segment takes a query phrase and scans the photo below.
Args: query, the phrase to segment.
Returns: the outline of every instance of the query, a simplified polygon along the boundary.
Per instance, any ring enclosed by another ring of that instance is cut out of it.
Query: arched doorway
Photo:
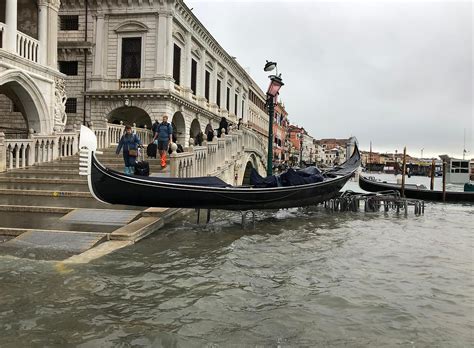
[[[194,119],[191,124],[190,128],[190,132],[189,134],[192,139],[196,140],[197,135],[201,132],[201,127],[199,121],[196,119]]]
[[[244,171],[242,185],[250,185],[250,176],[252,169],[257,169],[257,165],[255,156],[253,155],[251,155],[248,160]]]
[[[176,137],[177,141],[177,143],[181,144],[182,146],[186,146],[185,141],[186,141],[185,122],[184,118],[181,112],[177,111],[173,116],[171,122],[172,122],[173,132],[174,137]]]
[[[147,112],[140,108],[132,106],[128,107],[124,106],[116,109],[110,112],[108,116],[108,120],[110,123],[119,124],[121,120],[124,124],[132,126],[134,122],[138,128],[142,128],[146,125],[147,129],[151,129],[152,124],[151,119]]]
[[[33,129],[34,133],[45,134],[51,134],[54,117],[48,112],[48,108],[42,94],[34,81],[28,75],[21,71],[17,70],[8,70],[0,74],[0,93],[6,108],[9,108],[9,112],[0,116],[0,125],[2,129],[12,125],[12,120],[8,121],[10,117],[19,122],[13,122],[18,124],[18,129],[26,130],[26,135],[28,129]],[[22,115],[24,121],[22,124],[20,115]]]

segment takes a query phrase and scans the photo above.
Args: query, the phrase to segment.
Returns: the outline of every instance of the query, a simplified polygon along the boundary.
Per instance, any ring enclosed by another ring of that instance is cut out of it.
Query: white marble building
[[[172,121],[179,142],[185,144],[200,131],[204,131],[209,122],[217,130],[221,116],[236,125],[239,118],[263,135],[267,133],[268,119],[265,110],[265,95],[235,59],[226,52],[199,21],[182,0],[111,0],[107,1],[91,0],[86,3],[82,0],[63,0],[60,9],[61,28],[58,34],[59,64],[60,70],[69,75],[67,79],[68,95],[68,115],[72,123],[87,122],[101,126],[106,122],[122,122],[150,127],[153,121],[167,114]]]
[[[64,75],[57,70],[57,38],[58,12],[60,4],[59,0],[7,0],[0,3],[0,131],[6,133],[7,138],[12,137],[26,136],[30,133],[37,134],[51,134],[55,131],[64,131],[67,119],[64,106],[66,98],[64,87]]]

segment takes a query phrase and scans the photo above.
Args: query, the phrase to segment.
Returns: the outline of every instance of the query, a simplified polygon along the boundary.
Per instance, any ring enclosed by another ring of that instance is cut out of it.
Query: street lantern
[[[281,74],[279,75],[269,75],[270,83],[269,87],[267,91],[267,103],[269,118],[268,144],[267,172],[267,176],[271,176],[273,172],[272,170],[273,164],[273,159],[272,161],[273,153],[273,130],[274,108],[274,102],[276,98],[281,87],[284,85],[281,78]],[[271,62],[267,61],[264,67],[264,71],[271,71],[277,68],[277,62]]]

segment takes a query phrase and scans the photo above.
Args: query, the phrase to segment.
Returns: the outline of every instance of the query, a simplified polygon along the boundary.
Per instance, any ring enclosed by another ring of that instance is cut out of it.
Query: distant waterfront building
[[[59,53],[59,69],[68,75],[67,84],[69,97],[67,106],[71,121],[77,123],[84,122],[102,126],[106,122],[122,122],[151,127],[153,120],[160,119],[163,114],[169,115],[179,143],[186,144],[210,123],[216,130],[221,117],[226,117],[235,127],[240,119],[265,137],[268,133],[268,117],[265,110],[265,95],[243,68],[237,63],[236,59],[227,53],[200,22],[182,0],[170,1],[89,1],[85,7],[82,1],[71,0],[62,3],[60,10]]]
[[[289,123],[288,118],[288,114],[283,103],[279,102],[275,106],[274,112],[273,129],[274,142],[273,143],[273,161],[278,164],[287,162],[289,160],[288,145],[286,140]]]

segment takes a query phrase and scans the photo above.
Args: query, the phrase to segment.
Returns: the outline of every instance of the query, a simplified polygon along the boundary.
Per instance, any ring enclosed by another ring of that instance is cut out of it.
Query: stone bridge
[[[262,176],[266,172],[266,142],[252,130],[242,126],[240,130],[231,130],[229,135],[224,135],[220,138],[215,137],[211,142],[204,141],[202,146],[193,146],[185,147],[183,153],[171,153],[170,158],[170,170],[169,175],[174,177],[217,176],[230,184],[236,185],[247,184],[251,169],[255,168]],[[22,168],[53,161],[66,157],[76,155],[79,149],[79,130],[70,132],[58,132],[47,135],[31,134],[25,139],[5,139],[4,135],[0,132],[0,171]],[[99,150],[115,146],[124,132],[124,125],[107,123],[105,127],[91,127],[97,137]],[[145,128],[138,128],[134,125],[133,130],[140,138],[145,145],[152,141],[152,132]]]

